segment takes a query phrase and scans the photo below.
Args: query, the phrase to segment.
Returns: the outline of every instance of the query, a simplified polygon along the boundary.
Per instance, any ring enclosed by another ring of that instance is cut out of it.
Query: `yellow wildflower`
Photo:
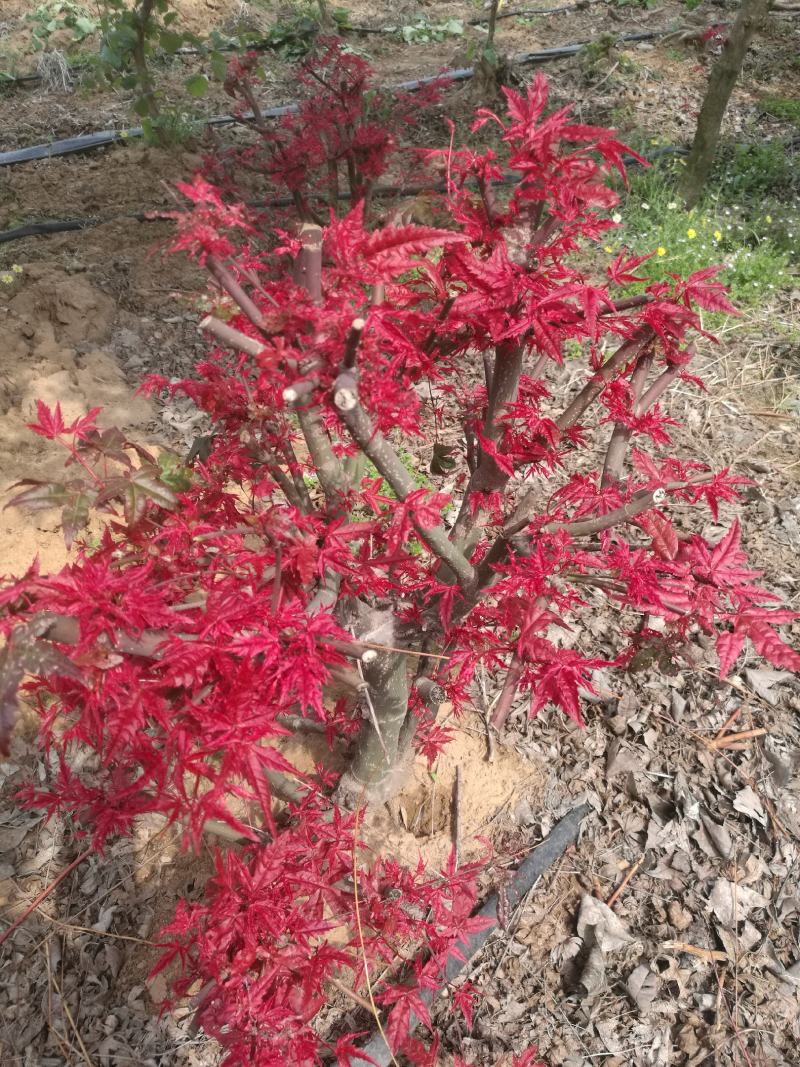
[[[687,237],[691,240],[696,238],[697,234],[695,229],[690,227],[687,231]]]
[[[716,241],[720,241],[722,238],[722,232],[718,229],[716,229],[713,235]]]
[[[613,254],[613,249],[610,245],[605,245],[603,250],[608,254]]]
[[[662,246],[659,246],[656,250],[656,252],[659,257],[663,257],[666,253],[666,248]]]
[[[767,224],[771,224],[772,222],[772,218],[769,214],[765,216],[765,222],[766,220]]]
[[[0,275],[0,281],[4,284],[12,284],[14,280],[13,276],[10,272],[5,272]]]
[[[11,268],[13,272],[18,274],[23,273],[23,267],[18,264],[13,264]]]

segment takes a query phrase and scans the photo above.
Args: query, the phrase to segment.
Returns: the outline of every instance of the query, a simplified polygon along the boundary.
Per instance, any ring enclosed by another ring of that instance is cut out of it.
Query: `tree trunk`
[[[491,103],[499,94],[499,88],[502,77],[506,72],[506,63],[498,57],[494,44],[498,11],[500,6],[500,0],[492,0],[489,15],[487,37],[480,56],[480,60],[476,65],[471,94],[474,99],[481,103]]]
[[[147,58],[147,42],[151,29],[151,24],[156,0],[142,0],[135,12],[135,40],[132,51],[133,64],[139,84],[140,99],[143,103],[143,111],[144,117],[157,118],[160,110],[158,104],[155,89],[148,65]]]
[[[699,117],[694,140],[681,184],[681,193],[687,208],[691,208],[697,203],[712,168],[719,139],[721,125],[732,91],[740,73],[747,50],[754,34],[763,26],[771,4],[771,0],[741,0],[741,6],[727,42],[711,73],[706,94]]]
[[[357,740],[352,760],[337,789],[337,801],[344,806],[352,808],[368,803],[385,801],[400,787],[401,765],[400,740],[408,712],[409,688],[407,657],[401,653],[386,650],[364,664],[363,671],[365,684],[364,701],[368,713]],[[361,603],[353,605],[358,615],[357,630],[360,636],[390,647],[395,645],[394,619],[391,610],[379,611]]]

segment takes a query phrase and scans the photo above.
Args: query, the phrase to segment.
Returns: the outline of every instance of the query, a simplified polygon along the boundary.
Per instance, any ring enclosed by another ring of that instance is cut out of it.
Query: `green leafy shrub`
[[[464,23],[462,19],[452,18],[442,22],[430,22],[425,16],[420,16],[410,23],[396,27],[387,27],[387,30],[392,30],[401,36],[406,43],[430,43],[443,41],[450,37],[462,36],[464,32]]]
[[[44,0],[26,18],[32,24],[33,44],[35,49],[41,51],[47,48],[53,35],[60,31],[68,31],[71,37],[70,45],[77,45],[97,32],[100,27],[100,21],[83,5],[72,0]]]

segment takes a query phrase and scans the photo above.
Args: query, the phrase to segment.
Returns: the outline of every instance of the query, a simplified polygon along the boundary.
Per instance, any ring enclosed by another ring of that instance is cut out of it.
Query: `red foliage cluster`
[[[798,670],[800,659],[775,630],[793,617],[756,583],[739,547],[738,523],[714,545],[674,527],[669,505],[733,502],[738,478],[664,453],[674,424],[660,403],[674,381],[693,383],[691,334],[705,336],[697,309],[732,311],[713,267],[667,284],[641,280],[645,257],[619,256],[599,279],[575,253],[603,237],[617,198],[606,182],[626,151],[608,130],[574,123],[566,109],[545,116],[546,82],[538,77],[525,95],[507,91],[508,118],[481,111],[476,124],[499,123],[502,152],[449,149],[436,155],[448,178],[439,207],[445,226],[369,226],[361,193],[385,168],[392,134],[377,129],[341,150],[354,161],[356,206],[318,231],[277,235],[266,253],[245,212],[201,178],[182,187],[194,209],[180,219],[176,244],[206,264],[216,283],[214,313],[204,323],[219,343],[180,389],[209,414],[215,431],[210,453],[190,469],[167,455],[157,458],[86,419],[69,427],[43,405],[33,431],[66,445],[75,478],[59,486],[26,488],[19,502],[103,507],[113,513],[98,547],[80,546],[75,560],[54,576],[30,573],[0,586],[0,632],[4,634],[0,719],[7,744],[16,687],[23,675],[60,768],[49,784],[27,790],[27,803],[72,815],[101,849],[111,834],[128,833],[139,814],[154,811],[183,826],[195,845],[214,819],[245,839],[217,855],[217,872],[202,903],[183,904],[164,936],[183,969],[176,996],[200,984],[199,1022],[228,1049],[227,1064],[313,1064],[332,1051],[341,1063],[359,1062],[351,1033],[326,1046],[312,1026],[332,979],[349,971],[357,989],[381,967],[376,1002],[389,1008],[387,1038],[417,1064],[433,1061],[409,1032],[410,1013],[428,1021],[424,990],[436,987],[447,957],[474,929],[477,866],[448,867],[438,876],[359,858],[357,819],[331,802],[336,777],[323,768],[306,775],[289,765],[280,744],[298,715],[324,724],[330,740],[371,731],[347,700],[325,701],[323,687],[348,678],[370,635],[351,631],[352,604],[377,606],[393,615],[393,646],[437,654],[436,680],[457,708],[464,706],[477,665],[508,672],[495,722],[501,723],[518,688],[529,694],[533,714],[549,702],[581,722],[579,692],[606,661],[559,640],[605,597],[617,614],[620,646],[611,663],[623,666],[647,639],[676,656],[698,630],[715,636],[723,675],[748,640],[773,664]],[[268,158],[290,189],[301,189],[300,157],[323,169],[338,152],[334,117],[350,107],[326,73],[323,104],[305,110],[302,146],[297,125]],[[417,485],[402,462],[401,439],[424,451],[426,434],[443,425],[460,430],[460,443],[434,449],[433,481]],[[417,743],[432,759],[448,739],[412,686],[409,707],[419,718]],[[568,342],[582,346],[589,374],[569,396],[553,387]],[[609,426],[603,470],[593,471],[588,444]],[[293,778],[297,795],[278,812],[272,795],[283,775]],[[472,1001],[467,988],[455,998],[468,1020]],[[663,620],[663,630],[636,628],[640,618]],[[358,466],[360,448],[374,469]]]
[[[385,174],[391,162],[396,169],[402,152],[404,184],[409,182],[409,168],[414,166],[416,155],[404,149],[405,136],[437,101],[446,79],[433,79],[413,93],[403,91],[387,92],[373,85],[371,67],[360,57],[342,50],[339,38],[322,40],[320,50],[297,67],[296,86],[301,103],[287,108],[277,121],[266,119],[257,99],[264,75],[258,54],[253,52],[231,61],[224,87],[235,102],[234,117],[257,133],[251,145],[226,148],[205,159],[205,173],[224,191],[241,195],[244,176],[256,176],[260,192],[288,191],[300,217],[321,221],[319,201],[336,212],[341,199],[353,204],[369,199],[375,182]]]

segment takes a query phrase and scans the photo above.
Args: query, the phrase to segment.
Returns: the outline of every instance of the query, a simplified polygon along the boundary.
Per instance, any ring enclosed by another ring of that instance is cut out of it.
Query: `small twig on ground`
[[[756,737],[768,735],[768,731],[764,728],[756,728],[735,733],[725,734],[705,743],[710,750],[717,750],[728,747],[739,747],[739,743],[743,742]]]
[[[747,701],[744,701],[734,710],[715,736],[715,740],[722,738],[727,732],[747,705]]]
[[[338,990],[360,1007],[372,1015],[372,1006],[369,1001],[362,997],[352,989],[339,980],[333,977],[329,977],[328,981]]]
[[[797,841],[797,836],[788,830],[778,817],[774,804],[759,789],[758,783],[741,767],[728,758],[720,749],[712,749],[707,738],[695,731],[677,722],[670,717],[653,711],[655,717],[668,723],[679,731],[684,731],[700,743],[711,753],[717,752],[721,757],[760,798],[769,817],[774,831],[784,837],[788,836]],[[705,673],[713,673],[709,671]]]
[[[606,903],[609,908],[613,908],[616,903],[631,881],[643,864],[646,854],[643,853],[636,863],[631,866],[617,889],[611,894]]]
[[[158,943],[153,941],[129,935],[122,934],[110,931],[103,931],[83,926],[75,925],[55,918],[49,915],[45,912],[40,912],[40,917],[44,918],[49,922],[65,930],[80,933],[88,934],[94,936],[127,941],[151,947],[159,947]]]
[[[31,903],[0,935],[0,946],[16,931],[39,906],[57,887],[67,876],[95,851],[93,847],[89,847],[81,853],[58,875],[44,889]]]
[[[607,81],[608,81],[621,64],[617,61],[609,70],[601,80],[592,86],[592,91],[595,92]]]
[[[771,711],[771,706],[766,700],[753,690],[731,678],[720,678],[718,674],[711,670],[701,666],[696,669],[712,678],[717,682],[720,682],[730,687],[748,699],[756,699],[765,707]]]
[[[52,1008],[54,983],[50,958],[49,946],[43,942],[39,946],[44,957],[48,977],[47,1000],[47,1019],[48,1033],[54,1037],[64,1057],[65,1064],[72,1067],[72,1060],[70,1056],[71,1048],[62,1038],[57,1028],[53,1026]]]
[[[720,1000],[724,1005],[729,1017],[734,1036],[739,1046],[745,1061],[748,1067],[754,1067],[753,1062],[741,1037],[741,1032],[736,1018],[732,1012],[727,1000],[724,995],[722,980],[718,972],[715,967],[715,972],[720,994]]]
[[[686,953],[711,962],[728,962],[728,955],[723,951],[709,949],[692,945],[684,942],[671,941],[663,943],[662,948],[679,952]]]
[[[73,1031],[81,1052],[81,1054],[87,1067],[94,1067],[94,1064],[89,1054],[68,1004],[67,1000],[54,974],[50,973],[50,978],[58,994],[61,1007]]]

